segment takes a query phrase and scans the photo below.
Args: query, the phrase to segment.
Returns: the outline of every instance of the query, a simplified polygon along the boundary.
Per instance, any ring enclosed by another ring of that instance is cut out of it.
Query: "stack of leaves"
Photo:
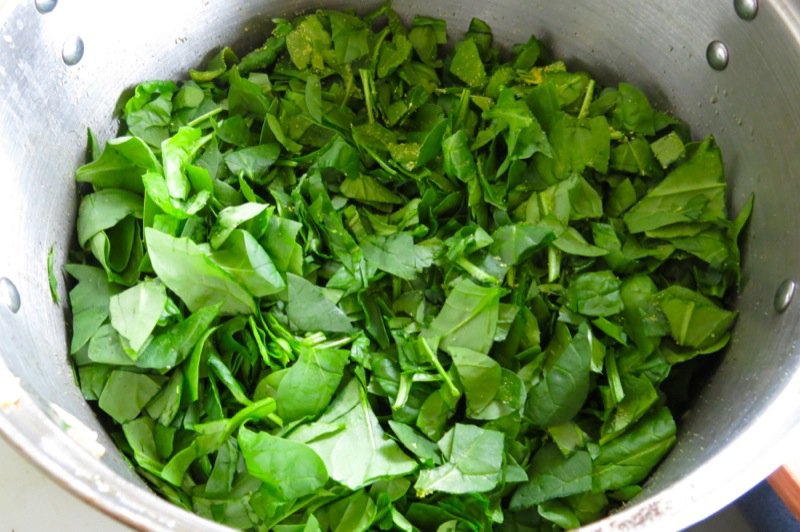
[[[713,138],[691,143],[684,123],[652,108],[642,91],[626,83],[601,90],[589,75],[548,60],[537,38],[501,53],[487,24],[475,18],[463,38],[448,49],[445,21],[418,15],[408,27],[386,6],[364,18],[335,10],[279,21],[264,46],[240,58],[227,47],[184,83],[142,82],[124,106],[124,135],[100,146],[90,134],[91,161],[76,172],[84,191],[77,220],[78,258],[67,270],[78,282],[69,294],[74,318],[71,348],[82,393],[97,404],[121,450],[158,493],[191,511],[234,527],[264,530],[547,530],[590,522],[640,491],[640,485],[675,442],[676,428],[663,391],[674,365],[724,348],[737,315],[721,305],[739,282],[738,237],[750,210],[731,222],[726,212],[723,164]]]

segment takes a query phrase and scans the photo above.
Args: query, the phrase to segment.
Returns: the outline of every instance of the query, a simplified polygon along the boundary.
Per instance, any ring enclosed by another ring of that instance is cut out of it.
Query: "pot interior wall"
[[[682,479],[688,509],[679,520],[699,519],[735,497],[767,472],[763,454],[798,421],[798,308],[792,307],[780,315],[773,310],[773,294],[782,281],[798,274],[800,254],[796,251],[800,181],[796,177],[800,153],[796,148],[800,108],[795,93],[800,84],[799,17],[786,1],[762,2],[758,17],[750,23],[738,18],[730,2],[584,0],[571,2],[475,0],[396,0],[392,6],[407,18],[417,13],[446,18],[453,34],[464,31],[473,15],[490,23],[501,45],[524,41],[534,32],[573,68],[587,69],[611,84],[623,78],[641,86],[657,105],[690,122],[697,137],[714,132],[723,151],[732,182],[731,205],[736,212],[750,194],[756,192],[756,205],[744,252],[745,276],[738,306],[741,314],[730,350],[681,424],[679,443],[639,499],[651,497],[649,511],[611,521],[612,526],[634,525],[677,512],[674,484]],[[346,2],[215,0],[140,1],[136,2],[62,2],[51,13],[38,13],[33,1],[0,3],[0,246],[0,276],[14,282],[22,303],[16,314],[0,304],[0,361],[18,378],[33,403],[54,418],[50,404],[57,404],[99,434],[99,443],[107,449],[100,460],[123,478],[141,484],[112,446],[76,388],[67,358],[68,333],[64,322],[65,306],[52,303],[47,286],[46,257],[50,246],[55,245],[57,267],[66,262],[74,227],[77,194],[72,172],[84,159],[87,125],[105,142],[119,129],[115,114],[121,92],[145,79],[181,77],[222,45],[235,42],[241,52],[265,39],[271,16],[297,14],[320,6],[345,7]],[[715,38],[727,43],[731,64],[723,72],[712,71],[705,59],[706,45]],[[67,67],[62,60],[62,43],[74,35],[82,37],[86,50],[79,64]],[[7,404],[0,411],[16,424]],[[358,8],[376,7],[380,2],[362,2]],[[70,459],[83,463],[91,459],[78,454]],[[67,299],[63,280],[60,287],[62,300]],[[145,495],[143,505],[155,504]]]

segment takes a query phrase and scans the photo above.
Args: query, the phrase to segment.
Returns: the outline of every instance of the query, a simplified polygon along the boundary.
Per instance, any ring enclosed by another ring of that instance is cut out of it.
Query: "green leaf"
[[[114,328],[128,343],[133,351],[137,352],[142,348],[160,319],[167,300],[166,292],[163,285],[157,281],[152,280],[142,282],[110,298],[109,307],[111,323]]]
[[[453,287],[444,304],[441,311],[430,324],[429,328],[422,332],[422,337],[441,339],[440,348],[449,353],[451,349],[466,348],[481,354],[487,354],[492,345],[498,320],[500,298],[502,294],[500,288],[479,286],[467,279],[460,279]]]
[[[124,136],[108,141],[100,157],[92,162],[82,166],[76,171],[76,181],[90,183],[97,188],[117,188],[140,194],[144,191],[141,176],[147,171],[159,171],[161,166],[149,146],[139,138]]]
[[[123,423],[133,420],[138,416],[142,409],[156,394],[160,389],[163,382],[163,378],[121,370],[116,370],[111,372],[98,402],[99,407],[119,423]]]
[[[266,204],[252,203],[249,202],[238,205],[227,207],[220,211],[216,222],[210,233],[209,242],[212,248],[216,249],[220,247],[237,227],[267,211],[268,207]]]
[[[510,265],[515,265],[529,258],[531,254],[545,246],[554,240],[555,235],[550,228],[526,223],[520,223],[511,225],[502,226],[495,231],[492,236],[493,241],[489,251],[493,254],[499,256],[504,263]]]
[[[442,150],[444,158],[444,170],[446,174],[463,182],[468,182],[474,179],[477,175],[477,168],[472,154],[469,147],[469,143],[466,134],[463,130],[459,131],[443,140],[442,145]]]
[[[129,215],[141,219],[143,211],[143,198],[137,194],[117,189],[104,189],[83,197],[79,208],[77,224],[78,242],[81,247],[85,247],[87,241],[98,233],[114,226]]]
[[[478,493],[490,491],[500,482],[503,462],[504,444],[503,434],[495,431],[483,429],[476,426],[457,423],[438,443],[447,461],[443,465],[433,469],[422,469],[414,487],[420,497],[435,492],[460,494],[465,493]]]
[[[582,173],[587,166],[603,173],[607,173],[610,154],[610,136],[608,123],[605,118],[601,116],[588,119],[577,119],[565,113],[560,113],[549,132],[548,137],[552,150],[552,159],[542,154],[537,154],[534,159],[536,167],[546,180],[549,185],[566,179],[575,173]]]
[[[343,389],[325,413],[318,419],[320,424],[342,424],[345,428],[341,431],[320,437],[306,443],[322,458],[332,479],[353,490],[357,489],[379,479],[409,474],[417,468],[416,462],[405,454],[393,440],[386,436],[368,402],[365,394],[356,379],[352,379]],[[302,432],[298,430],[289,437],[296,441],[302,441]],[[314,424],[308,426],[308,430],[314,430]],[[356,455],[359,460],[352,460]]]
[[[351,63],[369,53],[369,41],[370,31],[359,17],[341,12],[329,11],[327,15],[331,25],[332,40],[334,44],[334,49],[337,63],[342,65]]]
[[[252,295],[240,284],[211,259],[207,250],[186,238],[175,238],[151,228],[145,228],[145,235],[149,256],[154,270],[164,284],[181,298],[192,311],[208,305],[221,304],[221,312],[227,314],[250,314],[255,312],[255,306]]]
[[[461,382],[465,391],[467,402],[467,417],[474,418],[487,408],[497,394],[501,384],[502,374],[502,367],[489,356],[463,347],[459,348],[452,347],[450,351]]]
[[[310,116],[317,122],[322,122],[322,104],[321,85],[319,77],[311,74],[306,80],[305,97],[305,102]]]
[[[364,254],[365,259],[379,269],[403,279],[412,280],[416,278],[417,274],[414,239],[410,233],[404,232],[384,237],[374,235],[361,242],[361,249]]]
[[[373,177],[363,174],[353,178],[347,177],[340,186],[340,191],[342,195],[348,198],[364,202],[369,202],[393,204],[401,204],[406,203],[404,199],[390,190]]]
[[[55,247],[51,246],[48,252],[47,259],[48,282],[52,301],[57,304],[60,304],[60,297],[58,283],[58,279],[55,268]]]
[[[610,165],[612,169],[639,175],[653,177],[660,175],[660,171],[653,154],[649,143],[643,137],[636,137],[630,140],[626,139],[620,144],[612,148]]]
[[[585,322],[580,325],[576,334],[569,343],[557,352],[551,354],[550,359],[543,370],[543,374],[538,383],[534,384],[529,391],[524,415],[534,424],[541,427],[556,425],[569,421],[581,408],[589,392],[589,381],[592,350],[590,340],[591,331]]]
[[[220,309],[219,305],[204,307],[199,309],[186,319],[177,323],[165,331],[157,335],[143,350],[136,361],[136,365],[141,368],[166,369],[171,369],[184,360],[191,353],[194,346],[200,341],[219,314]]]
[[[270,491],[278,495],[282,500],[292,501],[314,493],[325,485],[328,479],[328,475],[325,465],[319,455],[306,444],[271,435],[265,432],[253,432],[244,427],[240,427],[237,438],[248,472],[269,486]]]
[[[322,412],[329,404],[342,379],[344,369],[348,361],[348,352],[343,350],[325,349],[316,349],[303,346],[300,350],[298,359],[288,370],[278,386],[276,398],[280,417],[286,421],[292,421],[308,417],[314,417]]]
[[[568,457],[564,456],[554,444],[547,444],[533,456],[528,472],[529,480],[518,488],[513,494],[509,508],[516,511],[529,508],[546,501],[586,492],[592,490],[592,461],[588,452],[584,451],[579,451]]]
[[[201,136],[202,132],[199,128],[181,127],[176,134],[162,142],[161,149],[165,180],[170,197],[180,200],[187,199],[191,190],[191,185],[186,174],[187,167],[194,159],[201,147],[211,139],[211,135]]]
[[[572,280],[567,289],[566,296],[566,306],[571,310],[587,316],[597,316],[604,317],[616,314],[623,310],[623,305],[620,295],[621,281],[610,271],[598,271],[579,275]]]
[[[172,98],[177,86],[173,81],[148,81],[138,85],[133,96],[124,105],[124,118],[130,132],[152,146],[159,146],[169,135],[169,128],[172,110]]]
[[[331,43],[330,35],[323,26],[320,18],[316,15],[309,15],[302,18],[292,31],[286,37],[286,47],[292,61],[298,69],[305,69],[311,67],[316,70],[322,70],[325,65],[324,56],[326,51],[330,49]]]
[[[725,310],[708,298],[696,292],[680,286],[672,286],[658,293],[655,297],[669,324],[671,336],[679,346],[701,349],[717,344],[725,336],[737,317],[737,313]]]
[[[653,188],[625,214],[624,221],[630,232],[637,233],[654,229],[681,222],[720,221],[726,217],[725,200],[725,183],[722,163],[719,149],[713,144],[713,139],[709,137],[699,146],[690,158],[675,168],[666,178]]]
[[[351,321],[341,308],[325,296],[324,290],[299,276],[290,273],[287,275],[288,281],[288,297],[287,314],[291,324],[298,329],[305,331],[348,332],[352,330]]]
[[[438,446],[433,442],[423,436],[410,426],[390,419],[388,423],[395,435],[405,448],[411,452],[421,460],[423,464],[429,467],[442,464],[442,460]]]
[[[238,63],[239,59],[230,47],[224,47],[214,56],[208,62],[204,71],[194,69],[190,69],[190,74],[192,79],[199,82],[210,81],[220,77],[228,70],[228,65]]]
[[[109,315],[109,299],[120,290],[109,283],[103,270],[90,266],[75,264],[66,264],[65,269],[69,275],[78,280],[78,284],[68,293],[73,316],[72,329],[72,336],[70,346],[70,353],[75,354],[91,339]]]
[[[90,340],[88,346],[87,356],[90,361],[95,363],[116,366],[127,366],[134,365],[134,361],[130,355],[124,350],[119,335],[110,324],[103,324],[97,331]]]
[[[263,144],[256,146],[250,147],[227,153],[224,158],[225,163],[229,170],[235,175],[243,175],[250,179],[255,180],[261,179],[277,160],[280,152],[280,147],[276,144]]]
[[[614,128],[626,132],[632,132],[652,136],[655,132],[655,115],[649,101],[642,91],[630,84],[622,82],[618,86],[617,103],[612,113],[612,124]]]
[[[658,393],[651,382],[647,377],[638,377],[634,375],[623,375],[621,382],[625,395],[624,399],[617,404],[611,416],[605,422],[602,428],[600,443],[604,444],[622,433],[626,428],[640,419],[656,402],[659,398]]]
[[[637,483],[643,480],[671,448],[676,440],[676,426],[671,414],[667,408],[663,407],[643,419],[624,435],[601,447],[594,461],[593,484],[595,490],[613,490]]]
[[[485,69],[477,47],[473,39],[468,38],[459,42],[455,48],[455,53],[449,68],[450,72],[470,87],[478,87],[483,85],[487,82]]]
[[[654,155],[661,165],[663,169],[667,169],[672,164],[681,159],[685,154],[685,145],[679,136],[673,131],[651,143],[651,149]]]
[[[238,69],[234,66],[230,70],[229,78],[228,103],[229,110],[234,113],[241,114],[250,114],[258,120],[263,121],[266,114],[269,110],[271,101],[264,93],[261,87],[249,80],[241,77]]]
[[[210,255],[214,262],[223,270],[247,289],[249,293],[256,297],[264,297],[277,294],[284,291],[286,287],[286,283],[267,253],[250,233],[239,228],[231,232],[224,245]]]

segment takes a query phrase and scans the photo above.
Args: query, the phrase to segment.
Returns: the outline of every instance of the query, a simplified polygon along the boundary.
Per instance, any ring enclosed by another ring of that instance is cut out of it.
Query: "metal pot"
[[[535,32],[574,68],[588,69],[610,84],[621,78],[639,84],[659,106],[689,121],[696,136],[714,132],[723,151],[732,185],[731,204],[736,211],[751,192],[757,196],[744,257],[746,277],[738,305],[741,315],[731,347],[680,426],[679,444],[649,481],[640,496],[620,512],[588,528],[601,530],[680,529],[705,517],[748,490],[781,462],[780,450],[800,422],[800,306],[790,304],[800,266],[799,240],[800,212],[792,198],[800,196],[798,125],[800,118],[800,4],[787,0],[763,0],[753,21],[755,0],[669,1],[574,0],[567,2],[540,0],[395,0],[393,7],[406,17],[419,13],[445,18],[452,32],[464,31],[473,15],[489,22],[500,44],[519,43]],[[320,6],[322,0],[170,0],[108,1],[0,0],[0,321],[0,432],[25,455],[65,486],[100,509],[137,528],[163,530],[223,529],[173,506],[152,494],[123,460],[76,388],[68,358],[63,281],[59,289],[62,305],[54,304],[48,290],[46,257],[54,245],[56,268],[66,262],[74,227],[77,194],[72,172],[84,159],[87,125],[104,141],[116,133],[115,107],[122,91],[147,78],[179,78],[219,46],[233,42],[240,51],[261,43],[269,28],[271,16],[290,15]],[[374,8],[380,2],[323,2],[328,7]]]

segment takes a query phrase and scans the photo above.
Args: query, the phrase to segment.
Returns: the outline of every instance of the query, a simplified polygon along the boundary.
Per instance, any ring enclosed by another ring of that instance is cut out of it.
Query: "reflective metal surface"
[[[730,201],[736,211],[753,191],[757,199],[744,252],[746,277],[738,305],[741,315],[730,351],[681,425],[679,443],[639,497],[620,512],[588,528],[594,530],[676,530],[699,520],[736,498],[779,465],[788,435],[800,424],[800,307],[791,304],[780,314],[772,306],[777,285],[800,274],[800,211],[795,204],[800,192],[800,130],[800,19],[796,1],[760,1],[757,18],[748,22],[738,16],[730,0],[697,1],[605,0],[395,0],[393,7],[406,16],[421,13],[446,18],[454,34],[464,30],[473,15],[489,22],[500,44],[519,43],[535,32],[574,68],[587,68],[609,83],[624,78],[641,86],[658,105],[689,121],[697,137],[713,131],[722,147],[733,183]],[[18,310],[0,304],[0,433],[62,483],[103,510],[136,527],[148,529],[212,530],[218,527],[182,511],[150,494],[116,451],[75,386],[68,360],[64,308],[51,302],[45,262],[50,245],[55,245],[57,266],[63,265],[72,239],[76,205],[73,171],[84,159],[87,125],[104,141],[119,128],[114,114],[122,91],[145,79],[180,77],[221,45],[234,42],[241,51],[264,40],[271,16],[290,15],[319,6],[342,7],[348,2],[239,0],[102,1],[0,0],[0,274],[17,290]],[[716,39],[726,44],[730,61],[725,71],[713,71],[706,61],[706,46]],[[84,44],[81,57],[61,58],[65,43],[78,36]],[[364,10],[380,2],[349,2]],[[60,294],[67,299],[62,279]]]

